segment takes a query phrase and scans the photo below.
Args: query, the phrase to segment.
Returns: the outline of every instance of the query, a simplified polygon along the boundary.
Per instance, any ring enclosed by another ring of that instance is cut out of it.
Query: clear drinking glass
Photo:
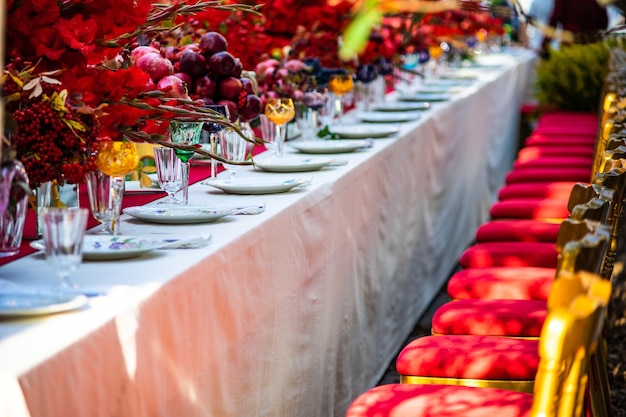
[[[328,86],[330,91],[335,95],[335,113],[339,124],[343,123],[342,122],[344,111],[344,96],[353,90],[354,84],[353,78],[351,74],[332,74],[330,78]]]
[[[239,133],[232,129],[227,129],[222,132],[221,143],[221,156],[225,159],[235,162],[242,162],[246,160],[248,146],[249,142],[240,135]],[[233,164],[223,163],[224,167],[229,171],[231,179],[235,178],[239,165]]]
[[[276,125],[266,117],[264,113],[259,116],[260,120],[261,134],[264,144],[265,148],[269,150],[275,154],[276,130]]]
[[[294,104],[291,98],[277,98],[275,99],[268,99],[265,108],[265,114],[269,120],[276,125],[275,155],[278,157],[283,157],[283,145],[286,138],[286,131],[285,127],[286,123],[293,119],[295,116],[295,109]]]
[[[224,125],[218,123],[212,122],[204,122],[203,130],[209,133],[209,139],[210,149],[213,154],[216,154],[217,150],[217,145],[219,134],[225,127]],[[229,114],[228,107],[225,105],[205,105],[204,107],[213,111],[225,117],[225,119],[229,119],[230,115]],[[214,158],[211,161],[211,178],[215,178],[217,174],[217,162]]]
[[[106,175],[111,176],[112,185],[111,190],[114,207],[113,212],[120,213],[125,183],[125,175],[131,172],[137,168],[139,161],[139,155],[135,143],[123,141],[104,141],[99,144],[97,154],[98,168]],[[119,216],[113,220],[111,229],[116,235],[120,233],[119,221]]]
[[[168,193],[168,197],[165,199],[157,204],[181,204],[180,200],[176,199],[174,195],[183,188],[182,164],[174,149],[166,147],[154,147],[154,156],[157,172],[157,180],[161,188]]]
[[[324,107],[328,100],[328,95],[326,89],[317,90],[315,88],[304,93],[302,101],[310,110],[307,114],[308,117],[304,134],[305,138],[310,139],[317,139],[317,133],[320,127],[320,112]]]
[[[203,125],[203,122],[184,122],[173,120],[170,123],[169,130],[171,141],[178,144],[191,145],[198,144]],[[182,162],[183,194],[183,204],[187,205],[189,200],[188,197],[189,175],[190,161],[194,154],[194,150],[186,150],[176,149],[175,152]]]
[[[54,268],[59,279],[59,286],[63,288],[77,288],[76,284],[72,282],[69,278],[72,273],[76,271],[82,261],[82,257],[83,239],[86,227],[89,210],[82,208],[53,208],[49,207],[41,209],[42,231],[46,258],[50,265]]]
[[[90,172],[86,175],[86,180],[91,212],[93,216],[103,227],[97,234],[110,235],[115,234],[115,229],[119,227],[119,221],[121,204],[116,204],[114,197],[113,182],[113,177],[109,176],[98,170]]]

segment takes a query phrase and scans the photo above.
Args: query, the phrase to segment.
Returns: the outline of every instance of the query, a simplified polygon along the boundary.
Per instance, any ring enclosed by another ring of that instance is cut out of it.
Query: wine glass
[[[215,122],[211,122],[205,121],[202,129],[209,133],[209,137],[210,151],[214,154],[216,154],[217,149],[217,143],[218,135],[225,127],[224,125]],[[227,105],[205,105],[204,107],[213,111],[221,115],[226,119],[230,117]],[[217,173],[217,161],[212,158],[211,161],[211,178],[215,178]]]
[[[319,121],[320,111],[325,105],[328,99],[328,97],[326,89],[319,90],[315,89],[311,89],[304,93],[302,100],[305,106],[306,106],[311,110],[308,114],[308,119],[306,136],[315,139],[319,127]]]
[[[72,272],[76,271],[82,260],[83,241],[89,210],[82,208],[65,208],[47,207],[41,209],[42,232],[46,259],[55,270],[59,279],[59,287],[64,288],[78,288],[69,278]]]
[[[328,87],[330,91],[335,95],[335,112],[339,124],[341,124],[344,111],[344,95],[352,91],[354,84],[353,78],[351,74],[334,74],[330,76]]]
[[[248,145],[248,141],[241,136],[238,132],[232,129],[227,129],[222,132],[220,147],[221,151],[221,155],[224,159],[235,162],[241,162],[246,161]],[[231,180],[235,178],[239,165],[226,163],[223,162],[224,167],[229,171]]]
[[[365,111],[369,111],[375,103],[376,94],[375,93],[373,83],[378,77],[379,73],[375,64],[360,64],[356,71],[356,78],[358,82],[359,92],[361,93],[357,103],[362,105]]]
[[[188,122],[174,120],[170,121],[169,131],[172,143],[188,145],[198,144],[203,125],[201,122]],[[176,149],[175,152],[182,162],[183,198],[183,204],[188,205],[188,197],[189,175],[190,160],[193,156],[195,152],[192,150],[188,150]]]
[[[119,234],[119,218],[124,190],[125,180],[125,175],[133,171],[137,168],[139,161],[138,151],[135,143],[123,141],[101,141],[98,147],[97,154],[97,160],[98,166],[101,172],[106,175],[111,176],[111,190],[113,205],[113,219],[111,223],[111,229],[115,235]]]
[[[121,205],[115,203],[113,189],[113,178],[99,170],[88,172],[86,178],[87,189],[91,212],[93,216],[104,227],[98,231],[97,234],[108,235],[114,234],[114,226],[119,228],[119,221],[114,221],[120,217],[119,209]]]
[[[157,172],[157,180],[161,188],[168,193],[168,197],[165,199],[157,204],[181,204],[181,201],[175,198],[175,194],[182,189],[183,185],[182,170],[181,161],[174,149],[166,147],[154,147],[154,155]]]
[[[275,153],[277,157],[283,157],[283,146],[286,134],[285,124],[295,117],[295,110],[293,102],[291,98],[269,98],[265,106],[265,114],[268,119],[276,125],[276,130]]]

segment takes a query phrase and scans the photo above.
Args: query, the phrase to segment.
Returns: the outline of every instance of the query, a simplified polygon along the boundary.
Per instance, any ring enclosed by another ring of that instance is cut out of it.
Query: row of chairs
[[[451,301],[437,309],[432,321],[432,335],[413,340],[398,355],[396,366],[402,383],[379,386],[359,396],[348,409],[347,417],[462,416],[581,416],[583,412],[599,417],[610,416],[610,394],[606,369],[606,346],[601,335],[611,291],[611,280],[626,190],[626,142],[616,119],[616,96],[607,93],[601,114],[553,113],[542,116],[531,135],[527,137],[491,211],[491,220],[478,229],[474,243],[458,260],[462,269],[451,277],[447,289]]]

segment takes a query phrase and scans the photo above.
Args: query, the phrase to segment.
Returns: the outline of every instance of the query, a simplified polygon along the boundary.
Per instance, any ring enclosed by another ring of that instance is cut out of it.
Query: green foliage
[[[558,50],[550,50],[549,58],[541,61],[537,69],[537,79],[535,85],[535,95],[539,103],[547,107],[563,110],[576,111],[587,111],[596,112],[598,108],[605,78],[608,70],[609,52],[609,47],[604,41],[590,44],[575,44],[562,47]]]

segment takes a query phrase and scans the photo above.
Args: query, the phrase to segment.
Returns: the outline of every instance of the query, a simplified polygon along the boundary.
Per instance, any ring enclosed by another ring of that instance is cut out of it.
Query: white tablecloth
[[[260,215],[230,216],[210,225],[151,225],[124,217],[123,234],[177,237],[213,235],[213,243],[205,248],[154,251],[138,258],[121,261],[84,262],[73,277],[84,288],[108,291],[108,295],[94,298],[81,310],[51,316],[0,321],[0,416],[64,417],[221,416],[320,417],[341,416],[354,397],[375,384],[419,317],[448,276],[464,248],[471,243],[476,227],[488,218],[488,210],[512,162],[517,144],[518,110],[533,69],[533,56],[527,53],[489,57],[502,65],[479,70],[479,81],[455,94],[449,102],[436,104],[417,121],[402,125],[399,137],[375,140],[373,148],[340,156],[349,164],[291,176],[312,178],[311,186],[281,194],[262,196],[230,196],[199,183],[191,188],[191,203],[216,205],[266,203],[266,211]],[[1,267],[0,277],[22,285],[53,286],[54,274],[39,253]],[[238,175],[277,176],[245,168]]]

